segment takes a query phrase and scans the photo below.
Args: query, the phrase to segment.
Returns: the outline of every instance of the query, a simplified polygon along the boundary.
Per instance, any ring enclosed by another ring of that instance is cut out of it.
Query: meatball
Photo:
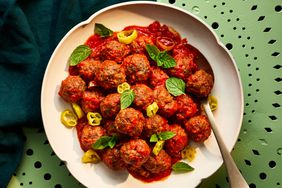
[[[164,85],[166,80],[169,78],[167,74],[161,69],[158,67],[151,67],[150,75],[149,80],[150,80],[150,84],[154,87],[158,86],[159,85]]]
[[[100,91],[96,91],[94,90],[92,91],[84,91],[83,94],[81,102],[81,107],[85,113],[97,111],[100,107],[100,104],[104,97],[102,93]]]
[[[125,164],[121,157],[120,152],[120,150],[116,148],[112,148],[112,149],[109,148],[104,151],[102,155],[102,160],[106,165],[107,166],[111,169],[116,170],[121,170],[125,169]]]
[[[194,61],[193,54],[177,54],[174,58],[176,62],[176,66],[172,68],[169,69],[169,74],[170,76],[174,76],[180,78],[184,80],[187,80],[189,76],[195,72],[198,68],[196,63]]]
[[[143,165],[146,169],[152,173],[157,174],[166,170],[171,169],[172,162],[171,161],[171,157],[163,150],[161,150],[158,155],[151,154],[149,158]]]
[[[115,88],[120,84],[126,81],[126,77],[124,69],[118,64],[114,61],[106,60],[101,65],[98,73],[96,77],[98,84],[104,88],[107,89]]]
[[[86,85],[83,79],[79,76],[71,76],[71,75],[66,78],[66,79],[62,81],[60,89],[58,94],[67,102],[72,103],[78,102],[82,96],[83,93],[86,88]]]
[[[107,135],[114,136],[112,135],[116,135],[120,136],[122,134],[118,132],[115,126],[115,122],[111,120],[106,120],[106,122],[104,124],[104,128],[106,129]]]
[[[137,84],[133,86],[132,85],[133,92],[134,90],[135,97],[133,103],[137,106],[135,107],[139,107],[143,109],[146,109],[148,105],[150,105],[154,100],[153,90],[146,85],[144,84]]]
[[[146,44],[149,44],[154,45],[154,44],[151,37],[143,35],[140,35],[142,36],[138,36],[135,40],[133,40],[131,44],[130,42],[131,49],[133,53],[141,54],[145,54],[146,52]]]
[[[110,40],[105,44],[104,44],[102,49],[100,53],[102,60],[110,60],[121,63],[126,56],[130,53],[130,47],[125,44],[119,42],[115,40]]]
[[[134,137],[137,137],[141,135],[143,128],[143,127],[145,123],[145,119],[143,115],[140,111],[136,110],[133,108],[125,108],[127,109],[120,110],[115,119],[115,126],[117,130],[121,133]]]
[[[108,118],[113,118],[117,115],[120,110],[120,94],[118,93],[112,93],[114,94],[110,94],[105,97],[100,104],[100,110],[103,117]]]
[[[149,76],[150,70],[150,64],[147,58],[144,54],[134,54],[126,57],[123,62],[122,65],[124,68],[126,72],[127,78],[128,76],[128,80],[131,84],[134,83],[145,83],[147,80]]]
[[[176,135],[172,138],[166,141],[165,144],[165,148],[169,155],[176,157],[178,157],[179,156],[181,151],[184,149],[188,142],[188,137],[185,131],[181,126],[177,124],[174,124],[169,126],[169,130],[168,131],[174,132]]]
[[[143,132],[146,137],[150,137],[152,135],[156,133],[164,132],[168,130],[169,126],[167,120],[161,116],[157,114],[153,116],[146,119],[146,125],[145,123]]]
[[[150,155],[151,151],[150,147],[148,145],[145,140],[139,139],[132,139],[134,140],[130,140],[130,141],[123,144],[120,150],[121,157],[126,164],[133,166],[138,168],[139,167],[145,163],[148,159]]]
[[[79,75],[85,80],[89,82],[89,81],[93,80],[99,69],[99,67],[101,64],[101,62],[100,61],[89,58],[81,62],[77,65]]]
[[[194,94],[200,97],[206,97],[210,94],[213,87],[213,78],[210,74],[203,70],[199,70],[196,72],[188,78],[186,85],[186,91]]]
[[[165,87],[166,86],[158,86],[153,90],[154,94],[154,98],[156,103],[158,104],[159,110],[158,112],[163,116],[166,117],[170,117],[175,114],[178,108],[178,107],[177,103],[169,93]]]
[[[92,144],[93,144],[101,137],[105,135],[106,135],[106,131],[103,127],[99,126],[92,126],[87,124],[87,125],[84,126],[81,133],[80,140],[81,148],[85,151],[92,148]]]
[[[176,116],[177,120],[184,120],[189,118],[195,115],[198,110],[197,107],[197,105],[189,95],[184,94],[179,96],[178,97],[177,95],[176,100],[178,104],[178,112],[177,110]]]
[[[203,142],[210,136],[211,132],[211,126],[206,116],[204,115],[199,115],[191,118],[187,121],[185,123],[185,127],[188,134],[191,139],[197,142]]]

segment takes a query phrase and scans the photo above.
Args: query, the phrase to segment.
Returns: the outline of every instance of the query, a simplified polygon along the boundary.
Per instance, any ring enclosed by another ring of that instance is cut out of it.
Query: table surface
[[[232,152],[232,156],[251,188],[269,187],[273,188],[278,187],[282,187],[282,144],[281,140],[282,128],[281,120],[282,116],[282,89],[281,85],[282,75],[282,9],[282,0],[235,0],[231,1],[223,0],[160,0],[160,2],[168,3],[185,9],[209,24],[233,55],[239,69],[243,86],[245,102],[243,124],[240,134]],[[20,165],[17,169],[8,186],[10,188],[30,187],[39,188],[59,188],[63,187],[72,188],[78,188],[83,187],[68,171],[64,163],[55,155],[48,142],[43,128],[24,128],[26,139],[23,159]],[[218,171],[199,185],[199,188],[221,188],[228,187],[228,182],[226,172],[223,165]]]

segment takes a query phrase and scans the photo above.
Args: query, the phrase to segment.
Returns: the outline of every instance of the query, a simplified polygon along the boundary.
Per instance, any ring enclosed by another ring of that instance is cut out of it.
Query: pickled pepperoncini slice
[[[75,114],[77,115],[78,119],[81,119],[84,115],[84,113],[80,106],[76,103],[72,103],[71,105],[73,110],[74,110]]]
[[[126,82],[123,83],[118,85],[117,90],[117,92],[121,94],[122,93],[127,90],[130,90],[130,85]]]
[[[93,126],[97,126],[100,125],[102,118],[101,114],[97,112],[88,112],[87,115],[88,123]]]
[[[135,39],[136,39],[138,34],[136,30],[126,30],[122,31],[118,33],[117,34],[118,41],[121,43],[128,44],[129,44]]]
[[[211,111],[215,111],[217,108],[217,104],[218,104],[217,100],[215,96],[210,96],[212,95],[208,96],[208,100],[211,110]]]
[[[153,103],[149,105],[146,109],[146,113],[148,117],[150,117],[154,116],[157,112],[159,108],[156,102],[153,102]]]
[[[181,152],[181,155],[183,159],[189,159],[187,160],[192,161],[195,157],[196,153],[196,149],[194,147],[190,146],[186,146]]]
[[[154,147],[152,153],[153,151],[153,154],[157,156],[159,153],[163,148],[165,141],[164,140],[160,140],[158,141],[157,141]]]
[[[61,114],[61,122],[67,127],[73,127],[77,125],[77,120],[78,120],[77,116],[69,109],[64,110]]]
[[[94,150],[90,149],[86,151],[81,159],[82,162],[85,163],[95,163],[95,164],[99,162],[100,161],[101,161],[100,157],[99,156]]]

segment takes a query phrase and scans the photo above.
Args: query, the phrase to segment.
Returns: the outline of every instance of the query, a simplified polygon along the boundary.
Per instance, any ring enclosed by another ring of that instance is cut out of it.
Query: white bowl
[[[68,74],[68,59],[73,49],[86,41],[89,36],[93,34],[94,24],[101,23],[115,31],[122,30],[125,26],[132,25],[142,25],[146,26],[156,20],[163,24],[169,25],[176,29],[182,36],[188,39],[188,42],[200,50],[205,56],[211,65],[215,75],[215,83],[212,94],[216,96],[218,100],[218,108],[214,114],[218,127],[228,149],[231,151],[237,139],[241,127],[243,112],[243,95],[241,83],[237,68],[233,58],[209,26],[194,16],[190,13],[178,8],[165,4],[153,2],[139,1],[141,2],[130,2],[118,4],[105,8],[97,12],[85,21],[80,23],[70,30],[59,43],[51,57],[45,73],[42,86],[41,101],[41,107],[44,126],[50,145],[56,154],[61,160],[66,162],[66,166],[74,177],[84,185],[88,187],[118,188],[125,187],[130,187],[138,188],[145,187],[160,188],[185,186],[186,187],[196,187],[201,181],[201,180],[208,177],[216,171],[223,163],[220,152],[213,134],[210,137],[204,144],[194,144],[197,148],[197,154],[195,159],[189,164],[196,169],[192,172],[180,174],[172,174],[163,180],[150,183],[145,183],[134,178],[126,172],[116,172],[108,169],[105,165],[101,163],[97,165],[81,163],[81,158],[83,154],[78,141],[75,129],[68,129],[63,126],[60,121],[60,113],[70,105],[57,96],[61,82]]]

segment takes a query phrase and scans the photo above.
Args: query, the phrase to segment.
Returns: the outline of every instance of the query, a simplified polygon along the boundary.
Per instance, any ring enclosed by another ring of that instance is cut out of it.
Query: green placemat
[[[280,137],[282,133],[282,102],[282,87],[281,83],[282,77],[282,60],[281,56],[282,48],[282,0],[252,0],[223,1],[209,0],[160,0],[160,2],[169,3],[182,8],[193,13],[211,26],[225,45],[230,51],[234,57],[240,71],[243,84],[245,103],[244,118],[241,132],[237,142],[232,153],[235,161],[245,177],[251,188],[278,187],[282,187],[282,146]],[[75,188],[84,187],[71,176],[63,162],[59,160],[52,150],[47,140],[43,129],[30,129],[25,129],[26,140],[24,157],[21,164],[15,173],[9,185],[10,188],[26,187],[45,188],[59,188],[63,187],[70,188]],[[224,167],[221,167],[214,175],[203,181],[199,188],[223,188],[228,187],[228,181]]]

